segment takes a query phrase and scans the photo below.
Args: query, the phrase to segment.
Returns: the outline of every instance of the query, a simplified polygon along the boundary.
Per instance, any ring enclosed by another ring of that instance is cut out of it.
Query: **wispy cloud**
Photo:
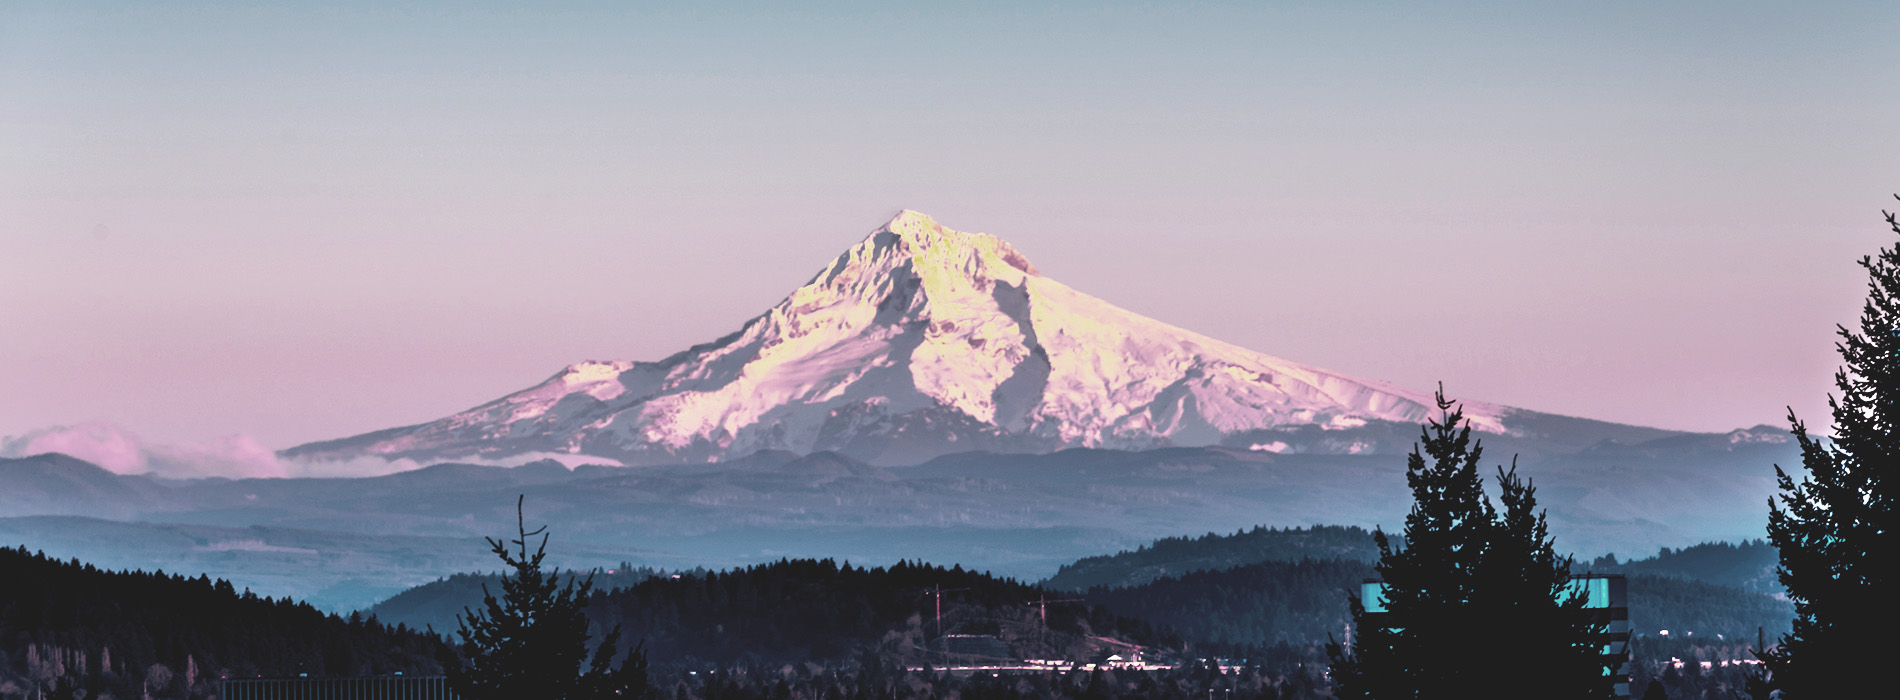
[[[74,425],[43,428],[15,436],[0,437],[0,457],[13,458],[55,452],[85,460],[117,474],[144,474],[173,479],[219,478],[351,478],[379,476],[418,469],[426,464],[407,458],[389,459],[372,456],[335,460],[282,458],[250,436],[239,434],[204,443],[156,443],[147,441],[125,427],[99,420]],[[585,464],[622,465],[616,460],[588,455],[535,452],[495,459],[475,457],[459,458],[454,462],[492,466],[510,467],[550,458],[570,468]]]
[[[350,477],[376,476],[419,468],[419,463],[405,459],[363,458],[344,461],[308,461],[283,459],[249,435],[234,435],[203,443],[151,443],[122,426],[96,421],[74,425],[50,427],[0,439],[0,457],[21,457],[54,451],[88,461],[117,474],[147,474],[166,478],[185,479],[214,477],[241,478]]]
[[[117,474],[135,474],[152,473],[147,454],[141,440],[136,435],[117,426],[101,422],[89,422],[76,425],[44,428],[0,440],[0,456],[21,457],[51,452],[57,452],[88,461]]]

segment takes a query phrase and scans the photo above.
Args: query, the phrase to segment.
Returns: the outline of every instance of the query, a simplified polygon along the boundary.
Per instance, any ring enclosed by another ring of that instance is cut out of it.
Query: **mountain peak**
[[[911,223],[918,223],[929,226],[937,225],[934,218],[922,212],[910,209],[903,209],[885,224],[884,230],[889,230]]]
[[[914,210],[904,209],[868,237],[863,244],[876,245],[882,236],[901,247],[901,252],[912,257],[961,262],[979,261],[988,262],[993,267],[999,263],[1030,275],[1040,275],[1029,260],[1000,238],[986,233],[974,233],[952,230],[941,225],[931,216]]]
[[[769,449],[808,454],[828,450],[876,464],[915,463],[944,453],[975,450],[1043,452],[1068,447],[1138,448],[1219,444],[1254,431],[1305,430],[1349,453],[1370,448],[1344,435],[1372,421],[1417,422],[1433,412],[1431,394],[1364,380],[1241,348],[1126,311],[1039,274],[1026,258],[997,236],[951,230],[924,213],[906,209],[830,262],[815,277],[733,334],[656,362],[591,362],[570,366],[544,383],[434,423],[325,444],[324,451],[352,450],[422,459],[531,453],[580,454],[646,463],[712,460]],[[1465,413],[1481,431],[1502,432],[1502,407],[1470,402]]]

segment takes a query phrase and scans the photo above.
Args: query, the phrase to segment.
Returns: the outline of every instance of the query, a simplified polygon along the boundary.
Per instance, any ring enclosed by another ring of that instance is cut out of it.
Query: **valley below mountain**
[[[56,454],[0,461],[0,537],[11,543],[113,567],[210,573],[269,596],[294,595],[331,610],[356,609],[438,576],[494,568],[483,538],[510,532],[516,495],[525,495],[528,519],[547,524],[554,536],[550,564],[585,569],[629,564],[669,569],[738,566],[789,557],[827,557],[874,565],[909,559],[953,564],[1026,580],[1044,579],[1072,560],[1184,534],[1333,523],[1397,531],[1410,504],[1400,455],[1284,454],[1208,447],[1128,451],[1076,449],[1047,454],[961,453],[902,467],[877,467],[841,455],[764,452],[731,462],[639,467],[565,466],[549,461],[509,468],[447,464],[382,477],[353,479],[167,480],[112,472]],[[1759,505],[1774,488],[1765,466],[1795,458],[1789,445],[1739,434],[1672,437],[1635,445],[1605,444],[1564,455],[1547,452],[1520,461],[1519,471],[1535,479],[1560,549],[1589,558],[1610,552],[1626,557],[1702,542],[1759,538],[1766,517]]]

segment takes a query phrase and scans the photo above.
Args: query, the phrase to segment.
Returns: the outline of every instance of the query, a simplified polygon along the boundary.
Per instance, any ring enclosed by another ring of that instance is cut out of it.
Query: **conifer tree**
[[[1604,628],[1595,622],[1583,596],[1570,594],[1572,558],[1556,556],[1544,512],[1536,510],[1535,489],[1530,480],[1518,477],[1515,462],[1508,471],[1500,467],[1497,478],[1503,510],[1497,521],[1480,568],[1478,594],[1473,600],[1473,614],[1482,630],[1494,637],[1486,654],[1493,670],[1484,684],[1497,689],[1534,689],[1536,698],[1602,698],[1614,694],[1614,680],[1606,673],[1621,664],[1603,655]]]
[[[1441,417],[1423,426],[1421,440],[1407,460],[1407,479],[1415,501],[1405,520],[1403,548],[1396,547],[1382,530],[1374,534],[1381,556],[1376,569],[1383,584],[1383,620],[1367,614],[1364,600],[1352,599],[1355,628],[1353,649],[1329,644],[1336,695],[1343,698],[1455,698],[1488,696],[1503,692],[1539,697],[1608,697],[1612,691],[1597,645],[1601,628],[1591,623],[1580,598],[1565,594],[1571,561],[1556,555],[1543,514],[1536,511],[1533,485],[1500,467],[1502,515],[1485,495],[1478,467],[1483,453],[1459,407],[1445,398],[1441,388],[1436,397]]]
[[[589,635],[584,606],[592,589],[592,579],[570,574],[563,586],[559,575],[542,571],[548,538],[545,527],[527,532],[521,510],[524,497],[517,503],[518,539],[505,541],[488,538],[495,554],[514,572],[501,580],[502,596],[498,599],[483,585],[484,609],[480,614],[465,608],[466,616],[459,616],[460,655],[443,658],[451,686],[459,696],[473,700],[575,700],[601,698],[643,698],[647,696],[646,657],[638,646],[617,668],[613,664],[620,632],[618,625],[606,635],[589,660],[587,650]],[[532,554],[525,547],[535,534],[543,537]]]
[[[1768,685],[1797,700],[1824,697],[1881,686],[1888,671],[1880,658],[1896,621],[1894,558],[1896,554],[1895,487],[1886,480],[1900,464],[1900,244],[1858,261],[1869,274],[1868,296],[1856,331],[1840,326],[1837,349],[1846,364],[1834,376],[1839,395],[1829,397],[1834,433],[1830,444],[1809,436],[1805,424],[1790,411],[1791,430],[1800,445],[1805,476],[1798,482],[1776,465],[1780,501],[1770,498],[1769,537],[1780,553],[1778,575],[1796,609],[1796,619],[1776,650],[1762,652]],[[1883,212],[1893,233],[1900,234],[1895,213]]]

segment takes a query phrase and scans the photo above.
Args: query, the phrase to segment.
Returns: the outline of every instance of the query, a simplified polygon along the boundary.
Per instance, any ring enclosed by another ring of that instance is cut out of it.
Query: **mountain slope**
[[[60,453],[48,453],[18,458],[0,458],[0,506],[0,515],[80,515],[123,518],[150,509],[154,503],[161,502],[168,490],[153,480],[144,476],[122,477],[92,463]]]
[[[1310,426],[1345,431],[1374,422],[1417,423],[1431,412],[1430,394],[1353,377],[1243,349],[1123,310],[1043,276],[1018,251],[994,236],[950,230],[918,212],[906,210],[830,263],[805,285],[733,334],[656,362],[609,361],[576,363],[534,387],[435,422],[292,448],[286,457],[347,459],[367,454],[428,460],[481,457],[495,459],[541,452],[590,455],[631,465],[734,458],[761,450],[832,451],[877,464],[915,463],[945,453],[975,450],[1046,452],[1066,447],[1142,448],[1218,444],[1223,437],[1253,431]],[[1480,430],[1502,433],[1507,408],[1470,401],[1465,410]],[[1260,449],[1279,452],[1288,444],[1267,442]]]

